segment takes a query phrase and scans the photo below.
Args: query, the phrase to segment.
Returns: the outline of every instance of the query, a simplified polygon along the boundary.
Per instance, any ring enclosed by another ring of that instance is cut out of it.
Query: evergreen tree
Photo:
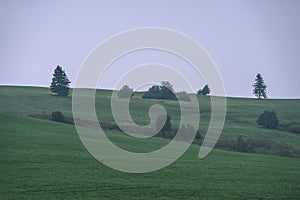
[[[199,95],[202,95],[200,94],[205,95],[206,95],[210,93],[210,89],[207,84],[201,89],[198,89],[200,90],[196,93]]]
[[[69,92],[69,86],[71,82],[69,80],[64,70],[59,66],[58,65],[54,72],[51,85],[50,88],[51,92],[55,93],[59,96],[68,96]]]
[[[264,81],[261,75],[261,74],[258,73],[256,76],[255,83],[253,85],[254,89],[253,90],[253,94],[259,98],[257,99],[267,98],[266,93],[266,87],[267,87],[264,83]]]

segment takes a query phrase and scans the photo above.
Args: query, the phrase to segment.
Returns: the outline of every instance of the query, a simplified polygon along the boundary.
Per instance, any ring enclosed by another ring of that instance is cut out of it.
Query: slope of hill
[[[239,135],[250,142],[258,145],[256,152],[280,155],[295,156],[300,157],[300,134],[291,133],[285,130],[272,130],[261,128],[256,124],[256,120],[259,114],[266,110],[272,110],[276,111],[280,122],[280,126],[285,126],[295,123],[300,125],[300,99],[269,99],[263,100],[239,98],[227,98],[227,112],[225,125],[217,147],[224,149],[232,150],[236,140]],[[1,113],[28,115],[49,115],[54,111],[60,111],[68,117],[72,117],[72,101],[71,97],[63,98],[52,96],[48,88],[25,87],[20,87],[0,86],[0,103]],[[171,117],[171,121],[174,128],[177,128],[180,120],[180,111],[178,102],[174,101],[149,100],[141,99],[139,94],[135,94],[133,99],[130,102],[130,114],[137,124],[144,125],[150,123],[148,113],[151,105],[158,103],[164,106]],[[103,122],[114,122],[111,110],[111,104],[110,99],[111,91],[105,90],[97,90],[96,97],[96,109],[99,120]],[[202,136],[206,133],[210,118],[210,98],[205,96],[199,96],[199,104],[201,112],[201,117],[199,129]],[[269,147],[264,149],[263,145]]]
[[[16,87],[0,87],[0,191],[1,199],[32,198],[40,199],[51,198],[73,198],[151,199],[155,198],[220,199],[248,198],[253,199],[300,199],[300,159],[278,156],[251,154],[214,150],[204,159],[198,159],[199,145],[194,145],[176,162],[161,170],[145,174],[129,174],[116,171],[102,164],[93,158],[82,145],[73,125],[29,117],[29,115],[47,113],[58,110],[62,111],[66,116],[71,116],[71,98],[60,98],[50,95],[48,88]],[[258,114],[264,110],[271,109],[277,111],[280,122],[284,123],[297,122],[299,118],[299,100],[274,100],[258,101],[254,99],[246,99],[228,98],[228,113],[222,140],[233,138],[238,135],[242,135],[248,138],[260,138],[280,141],[297,149],[300,147],[299,135],[283,131],[268,130],[257,127],[255,121]],[[122,148],[137,152],[149,151],[165,145],[169,141],[161,138],[153,138],[146,140],[136,140],[125,134],[121,134],[117,131],[105,131],[110,139]],[[147,114],[148,107],[160,100],[143,100],[136,98],[131,101],[132,116],[140,125],[148,122]],[[111,121],[112,117],[109,108],[109,99],[110,91],[98,91],[96,99],[100,119],[104,121]],[[208,97],[200,97],[200,106],[203,111],[200,131],[204,132],[208,123],[210,106]],[[174,127],[178,122],[178,111],[176,102],[161,102],[171,114]]]
[[[247,154],[214,150],[208,157],[202,160],[197,158],[199,146],[193,145],[181,158],[171,165],[161,170],[146,174],[134,174],[122,173],[109,168],[94,159],[82,145],[72,125],[25,117],[17,115],[2,115],[0,117],[0,164],[0,193],[2,199],[31,198],[41,199],[50,198],[66,198],[70,199],[79,198],[102,198],[121,199],[128,198],[132,199],[175,198],[192,198],[219,199],[246,198],[296,199],[300,197],[300,159],[274,156]],[[155,148],[165,144],[165,140],[158,138],[151,139],[149,148],[142,143],[133,142],[129,137],[112,131],[106,132],[117,144],[130,150],[139,150]]]

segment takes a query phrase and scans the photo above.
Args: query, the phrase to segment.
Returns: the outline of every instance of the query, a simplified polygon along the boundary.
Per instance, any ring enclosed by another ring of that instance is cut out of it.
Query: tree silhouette
[[[155,85],[150,88],[149,89],[148,91],[143,94],[142,98],[149,99],[161,99],[176,100],[177,98],[173,91],[172,86],[168,81],[164,81],[163,80],[162,85]]]
[[[69,80],[64,70],[59,66],[57,66],[54,72],[51,85],[50,88],[51,92],[55,93],[59,96],[68,96],[69,92],[69,86],[71,82]]]
[[[266,87],[267,87],[264,83],[264,81],[261,75],[261,74],[258,73],[256,76],[255,83],[253,85],[254,89],[253,90],[253,94],[259,98],[257,99],[267,98],[266,93]]]
[[[210,89],[206,83],[206,85],[196,93],[199,95],[202,94],[202,95],[206,95],[210,93]]]

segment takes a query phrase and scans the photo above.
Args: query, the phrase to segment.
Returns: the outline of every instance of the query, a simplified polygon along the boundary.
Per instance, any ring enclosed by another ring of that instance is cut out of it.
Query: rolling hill
[[[70,199],[79,198],[142,199],[166,199],[170,198],[181,199],[235,199],[239,198],[258,199],[300,199],[300,160],[297,155],[300,148],[300,136],[283,130],[272,130],[260,128],[255,121],[258,115],[265,110],[275,110],[281,124],[299,123],[300,115],[300,100],[287,100],[269,99],[261,101],[255,99],[227,98],[228,110],[224,129],[219,142],[235,141],[238,135],[242,135],[246,139],[275,142],[290,147],[294,152],[288,155],[293,157],[214,150],[204,159],[198,159],[199,145],[192,145],[182,157],[167,167],[158,171],[144,174],[132,174],[119,172],[108,167],[95,160],[83,146],[73,125],[32,117],[36,115],[46,115],[58,110],[68,117],[72,116],[72,101],[70,97],[62,98],[51,95],[48,88],[0,86],[0,181],[0,193],[1,199],[10,199],[23,198],[27,199],[56,198]],[[161,103],[166,109],[172,118],[173,127],[178,127],[180,112],[176,101],[145,100],[140,98],[140,94],[136,94],[130,103],[132,117],[139,124],[143,125],[149,123],[148,108],[155,103]],[[114,130],[104,131],[112,141],[122,148],[137,152],[151,151],[167,144],[168,140],[160,138],[153,138],[145,140],[138,140]],[[100,121],[112,122],[113,118],[110,109],[110,97],[111,91],[98,90],[96,97],[96,109]],[[210,119],[210,98],[202,96],[198,98],[201,111],[200,132],[204,135]]]

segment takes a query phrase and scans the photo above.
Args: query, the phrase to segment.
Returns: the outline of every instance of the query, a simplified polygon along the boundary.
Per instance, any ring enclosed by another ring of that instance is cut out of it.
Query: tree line
[[[69,96],[70,85],[71,81],[69,80],[67,75],[65,71],[58,65],[54,71],[52,81],[50,87],[50,91],[54,93],[58,96]],[[177,98],[174,91],[173,86],[169,81],[162,81],[160,85],[154,85],[147,91],[143,94],[142,98],[149,99],[163,99],[176,100]],[[260,73],[256,74],[255,82],[253,85],[254,89],[253,90],[253,94],[259,98],[257,99],[267,98],[266,91],[267,86],[264,83],[264,81]],[[129,98],[133,96],[133,89],[126,85],[124,85],[118,93],[119,98]],[[183,91],[178,93],[177,92],[178,100],[191,101],[186,91]],[[202,88],[197,91],[197,95],[207,95],[211,92],[209,87],[207,84]]]

